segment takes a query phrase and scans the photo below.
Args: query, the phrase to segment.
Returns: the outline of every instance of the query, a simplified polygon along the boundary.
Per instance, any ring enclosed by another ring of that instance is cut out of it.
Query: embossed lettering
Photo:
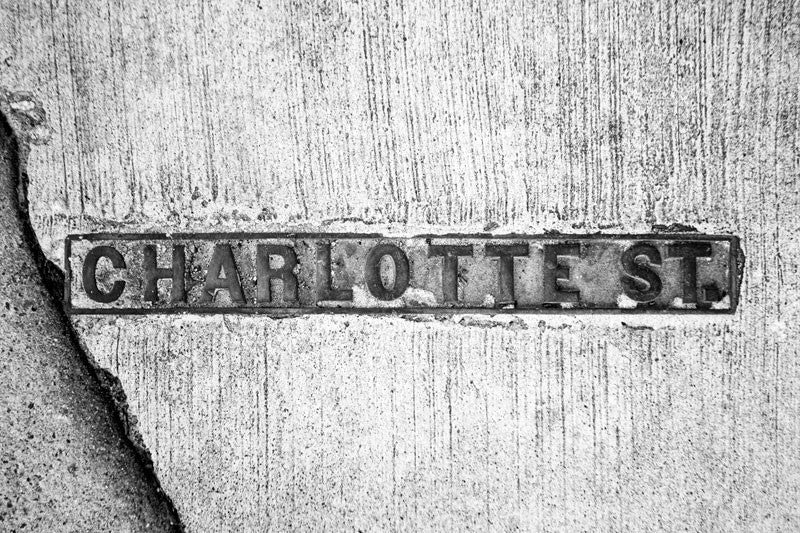
[[[499,262],[498,273],[499,293],[496,301],[496,305],[501,306],[515,303],[516,299],[514,289],[514,257],[524,257],[529,255],[529,244],[511,244],[507,245],[491,244],[485,245],[485,255],[488,257],[499,257]]]
[[[238,304],[244,303],[245,299],[243,293],[231,246],[227,244],[217,244],[214,248],[213,256],[209,264],[205,282],[200,301],[205,303],[213,301],[217,290],[228,290],[231,301]]]
[[[257,301],[261,303],[272,302],[274,296],[271,289],[271,280],[279,280],[282,284],[282,298],[284,302],[297,303],[297,277],[293,272],[297,264],[296,252],[290,247],[283,245],[260,245],[257,248],[256,260],[257,282]],[[283,260],[283,264],[277,268],[272,268],[270,256],[280,256]]]
[[[327,241],[317,242],[316,251],[316,288],[318,301],[352,301],[353,297],[352,289],[339,289],[333,287],[331,256],[331,243]]]
[[[110,303],[118,299],[124,291],[126,283],[122,280],[118,280],[114,282],[110,291],[106,292],[101,291],[97,285],[96,274],[97,263],[99,259],[104,257],[109,260],[114,268],[119,269],[126,269],[126,264],[122,255],[114,248],[110,246],[97,246],[88,252],[84,261],[83,266],[82,279],[84,288],[89,298],[97,302],[104,303]]]
[[[459,257],[473,256],[473,245],[430,245],[428,251],[430,257],[443,257],[442,272],[442,291],[445,303],[458,303],[458,269]]]
[[[395,245],[388,243],[383,243],[372,248],[366,258],[365,273],[365,280],[370,293],[378,299],[386,301],[396,299],[403,295],[409,285],[410,278],[409,263],[405,252]],[[385,286],[380,273],[380,262],[384,256],[390,257],[394,265],[394,281],[391,287]]]
[[[580,244],[563,243],[565,244],[545,244],[544,249],[544,275],[545,303],[552,303],[575,302],[579,300],[579,290],[571,286],[569,261],[578,261],[580,254]]]
[[[171,279],[170,303],[184,302],[186,297],[185,286],[185,247],[181,245],[173,246],[172,255],[172,268],[157,268],[157,254],[155,245],[145,245],[143,252],[144,256],[143,264],[144,300],[151,302],[158,302],[158,296],[157,283],[159,279]]]
[[[637,243],[626,249],[621,258],[624,272],[621,278],[624,292],[630,298],[638,302],[650,302],[659,296],[662,290],[662,282],[660,276],[652,267],[661,265],[661,256],[657,248],[651,244]]]
[[[712,253],[712,248],[710,243],[704,242],[683,242],[674,244],[668,246],[668,257],[673,258],[680,258],[682,267],[683,283],[683,303],[697,303],[697,258],[704,257],[710,257]]]

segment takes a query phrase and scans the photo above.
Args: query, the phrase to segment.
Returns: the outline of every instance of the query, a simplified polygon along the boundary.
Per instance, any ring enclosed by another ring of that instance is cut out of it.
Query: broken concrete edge
[[[112,424],[122,438],[123,445],[129,445],[145,480],[149,484],[157,498],[161,499],[168,513],[173,532],[185,531],[176,508],[170,497],[164,492],[154,470],[152,458],[136,426],[136,420],[129,412],[126,395],[118,378],[97,364],[78,335],[63,306],[64,274],[60,268],[47,258],[38,241],[30,217],[28,195],[28,178],[26,166],[31,144],[45,144],[49,138],[46,122],[46,114],[41,104],[28,93],[13,93],[0,86],[0,135],[6,138],[11,149],[12,164],[16,178],[17,201],[16,206],[23,230],[23,238],[34,259],[48,293],[53,300],[63,329],[91,378],[95,380],[104,402],[108,407]]]

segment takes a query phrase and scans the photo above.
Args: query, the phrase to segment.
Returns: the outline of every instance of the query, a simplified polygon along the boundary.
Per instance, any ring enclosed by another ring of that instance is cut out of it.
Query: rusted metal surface
[[[456,312],[639,311],[733,312],[736,307],[739,274],[737,260],[739,253],[737,237],[690,234],[652,235],[428,235],[397,237],[368,234],[182,234],[165,235],[121,234],[70,236],[66,241],[67,300],[70,312],[77,314],[131,314],[185,312],[212,313],[241,312],[279,315],[324,312]]]

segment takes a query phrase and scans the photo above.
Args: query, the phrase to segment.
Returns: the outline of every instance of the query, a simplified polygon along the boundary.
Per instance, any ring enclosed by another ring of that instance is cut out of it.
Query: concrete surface
[[[78,351],[65,316],[45,287],[36,260],[44,260],[40,250],[38,258],[31,246],[31,229],[21,212],[18,200],[19,169],[16,150],[7,121],[0,115],[0,243],[3,251],[0,257],[0,531],[12,532],[35,531],[178,531],[177,519],[169,503],[154,485],[154,478],[136,455],[112,409],[111,399]]]
[[[34,133],[29,166],[32,227],[48,258],[60,265],[64,234],[93,231],[282,231],[294,229],[409,233],[443,231],[648,232],[654,224],[689,223],[704,232],[738,234],[747,258],[739,310],[733,317],[659,316],[634,321],[614,316],[450,319],[309,317],[287,320],[211,317],[74,319],[75,326],[95,363],[121,379],[135,433],[153,457],[155,472],[189,530],[331,529],[736,530],[795,530],[800,528],[800,365],[797,357],[800,202],[798,159],[800,8],[796,2],[569,2],[485,1],[199,2],[9,2],[0,7],[0,79],[24,114],[48,117]]]

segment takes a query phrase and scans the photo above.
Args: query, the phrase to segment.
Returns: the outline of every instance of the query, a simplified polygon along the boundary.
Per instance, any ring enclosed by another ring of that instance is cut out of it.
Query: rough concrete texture
[[[800,7],[796,2],[550,2],[506,1],[262,2],[6,2],[0,9],[0,83],[12,91],[33,91],[47,115],[51,139],[33,150],[29,160],[31,215],[37,238],[50,259],[61,262],[63,236],[72,231],[279,231],[292,229],[354,231],[578,231],[648,232],[653,224],[681,223],[741,237],[747,261],[738,312],[725,318],[585,316],[499,319],[468,317],[432,321],[362,316],[286,319],[211,317],[75,319],[74,324],[96,363],[119,377],[159,479],[190,531],[274,528],[632,530],[795,530],[800,528],[800,362],[797,354],[800,205],[798,182]]]
[[[153,478],[124,435],[120,422],[115,416],[111,400],[79,352],[66,318],[46,289],[39,271],[39,262],[45,259],[32,248],[30,226],[20,209],[17,186],[19,181],[18,152],[7,122],[0,116],[0,243],[3,251],[0,257],[0,531],[177,531],[177,519],[169,504],[153,484]],[[10,109],[5,104],[0,106],[5,113]]]

